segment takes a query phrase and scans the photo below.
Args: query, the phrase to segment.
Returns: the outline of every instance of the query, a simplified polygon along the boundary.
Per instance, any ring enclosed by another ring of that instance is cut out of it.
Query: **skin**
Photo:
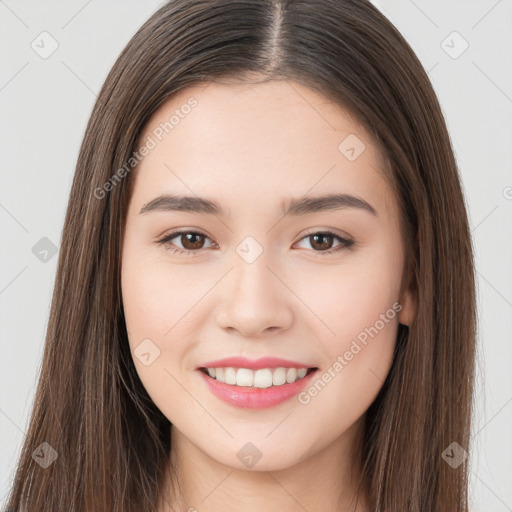
[[[410,325],[415,313],[415,299],[409,287],[400,295],[405,256],[395,195],[384,177],[381,158],[367,133],[344,110],[302,85],[287,80],[253,84],[202,84],[181,91],[156,110],[142,136],[141,141],[193,96],[199,103],[140,163],[136,169],[123,240],[122,267],[123,302],[131,352],[146,338],[161,351],[148,367],[134,356],[137,373],[155,404],[171,422],[172,453],[182,488],[180,496],[161,504],[160,510],[255,511],[267,510],[294,511],[366,511],[363,495],[354,509],[359,463],[358,443],[366,411],[375,398],[389,370],[399,323]],[[222,402],[208,390],[195,367],[207,361],[232,356],[258,357],[271,356],[297,360],[326,373],[363,330],[375,324],[397,302],[403,307],[306,405],[295,397],[271,408],[256,410],[238,408]],[[356,207],[283,218],[280,208],[281,200],[332,193],[350,193],[372,204],[377,216]],[[195,195],[217,201],[231,216],[165,211],[139,212],[149,201],[164,193]],[[341,249],[327,256],[309,235],[329,229],[356,242],[348,249],[329,236],[322,247]],[[235,250],[249,234],[264,248],[262,254],[249,265]],[[349,134],[355,134],[367,148],[352,162],[337,147]],[[156,242],[178,228],[206,234],[194,245],[178,235],[164,247]],[[253,467],[247,468],[236,454],[249,441],[263,454]],[[195,252],[190,255],[174,253],[171,246]]]

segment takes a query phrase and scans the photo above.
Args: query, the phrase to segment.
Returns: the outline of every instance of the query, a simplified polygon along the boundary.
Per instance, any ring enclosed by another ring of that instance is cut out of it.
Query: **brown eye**
[[[329,231],[316,232],[305,236],[301,241],[305,240],[308,241],[314,252],[326,254],[330,254],[351,247],[355,242],[351,240],[343,238],[341,236]],[[339,242],[334,246],[335,241]]]
[[[334,236],[330,234],[324,233],[309,235],[310,242],[312,247],[318,250],[323,251],[332,248],[334,240]]]
[[[180,236],[180,240],[182,244],[184,249],[188,250],[201,249],[204,243],[206,236],[199,233],[191,232],[189,233],[182,233]]]
[[[162,239],[158,241],[159,244],[176,253],[183,254],[192,254],[205,248],[205,241],[210,239],[205,234],[193,231],[178,231],[169,234]],[[216,245],[211,243],[210,247]],[[173,240],[177,240],[174,243]]]

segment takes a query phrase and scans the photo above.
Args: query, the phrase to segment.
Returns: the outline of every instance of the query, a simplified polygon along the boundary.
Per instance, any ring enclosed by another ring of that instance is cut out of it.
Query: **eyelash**
[[[205,248],[190,250],[182,249],[169,242],[171,240],[179,235],[188,234],[200,235],[209,238],[206,234],[199,231],[187,230],[179,230],[171,233],[156,242],[156,243],[163,246],[168,250],[170,250],[174,253],[183,254],[189,256],[191,256]],[[321,255],[333,254],[342,250],[351,248],[356,243],[352,240],[344,238],[329,230],[324,230],[322,231],[317,231],[309,233],[299,240],[299,242],[314,235],[325,235],[332,236],[340,242],[339,246],[323,251],[312,251]]]

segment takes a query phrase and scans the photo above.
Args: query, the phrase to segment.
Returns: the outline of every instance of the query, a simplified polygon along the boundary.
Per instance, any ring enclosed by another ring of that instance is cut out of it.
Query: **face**
[[[352,117],[322,96],[292,81],[274,81],[265,83],[238,85],[205,84],[183,90],[162,105],[150,120],[141,139],[143,157],[133,175],[134,183],[125,227],[122,256],[122,296],[129,341],[136,369],[150,397],[172,424],[174,433],[203,455],[230,467],[248,468],[247,455],[257,457],[256,470],[276,470],[293,466],[351,437],[381,387],[391,364],[399,322],[409,323],[414,308],[409,292],[400,293],[405,258],[396,199],[383,174],[382,161],[369,137]],[[216,380],[208,375],[206,367],[215,367]]]

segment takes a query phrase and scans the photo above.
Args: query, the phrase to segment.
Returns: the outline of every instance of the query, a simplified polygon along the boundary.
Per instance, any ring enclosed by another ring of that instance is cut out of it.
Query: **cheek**
[[[323,317],[336,334],[332,334],[322,327],[323,336],[318,337],[321,351],[324,357],[320,370],[311,383],[298,397],[300,403],[304,405],[304,417],[309,429],[314,429],[321,425],[325,439],[333,439],[346,430],[364,414],[375,399],[383,385],[392,363],[398,327],[397,309],[392,307],[389,294],[376,295],[373,285],[366,288],[357,287],[359,295],[357,301],[353,296],[338,294],[338,305],[337,313]]]
[[[129,245],[123,257],[121,280],[124,311],[130,348],[137,373],[144,387],[155,404],[170,420],[190,405],[188,395],[184,393],[179,383],[184,381],[179,372],[191,344],[186,341],[191,337],[186,331],[194,321],[194,305],[201,296],[201,292],[191,285],[193,276],[171,267],[159,257],[155,258],[153,253],[129,251]],[[144,354],[150,353],[145,361]]]
[[[338,266],[317,267],[313,278],[298,280],[302,288],[298,295],[307,298],[307,304],[315,315],[323,322],[325,334],[321,338],[332,341],[333,348],[343,347],[345,343],[376,324],[379,330],[388,331],[388,323],[397,324],[397,313],[400,308],[398,303],[402,270],[402,260],[392,249],[385,248],[368,251],[362,256],[355,253],[345,260]]]
[[[133,341],[140,338],[160,338],[170,328],[171,314],[176,298],[170,293],[162,297],[161,288],[163,284],[152,271],[143,265],[131,265],[128,260],[124,266],[122,278],[123,303],[127,327]],[[165,314],[166,310],[169,314],[167,319]]]
[[[385,379],[392,361],[398,329],[399,296],[402,260],[391,247],[368,253],[365,258],[354,258],[353,263],[341,266],[334,271],[332,267],[324,270],[317,276],[316,283],[328,282],[328,286],[312,286],[312,281],[303,282],[304,287],[300,294],[308,299],[308,304],[319,319],[317,339],[321,342],[327,374],[324,378],[330,389],[325,395],[325,399],[341,399],[351,411],[361,407],[361,412],[370,405]]]
[[[170,264],[168,255],[165,250],[143,249],[135,246],[132,251],[127,243],[123,259],[121,277],[124,312],[130,347],[137,371],[146,388],[157,394],[159,390],[153,385],[156,373],[161,376],[158,386],[165,382],[165,389],[173,389],[175,382],[169,375],[189,371],[196,362],[190,355],[197,347],[200,341],[198,332],[208,317],[203,311],[209,294],[225,269],[215,268],[201,274],[193,264]],[[158,356],[150,366],[144,366],[138,358],[143,342],[149,339],[151,343],[145,342],[151,350],[152,346]]]
[[[139,338],[154,337],[162,342],[173,337],[176,330],[183,327],[186,323],[186,314],[193,306],[200,296],[199,283],[194,284],[194,276],[189,272],[185,272],[181,269],[167,265],[164,255],[155,254],[153,248],[147,251],[135,250],[131,252],[128,246],[123,257],[122,282],[123,303],[127,327],[134,340]]]

